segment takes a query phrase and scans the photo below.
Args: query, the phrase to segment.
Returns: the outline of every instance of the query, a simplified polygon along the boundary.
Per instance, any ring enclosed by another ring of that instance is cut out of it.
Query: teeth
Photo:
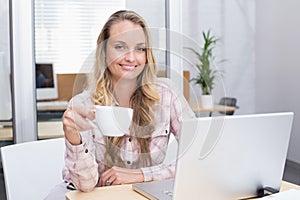
[[[123,65],[124,68],[131,69],[135,68],[135,66],[125,66]]]

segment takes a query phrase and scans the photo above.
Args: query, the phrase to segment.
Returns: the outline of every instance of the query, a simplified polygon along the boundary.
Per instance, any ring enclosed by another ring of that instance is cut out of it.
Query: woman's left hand
[[[114,166],[103,173],[100,179],[100,182],[101,186],[117,185],[122,184],[126,184],[138,182],[142,182],[144,181],[144,177],[142,172],[141,169],[132,169],[122,168]]]

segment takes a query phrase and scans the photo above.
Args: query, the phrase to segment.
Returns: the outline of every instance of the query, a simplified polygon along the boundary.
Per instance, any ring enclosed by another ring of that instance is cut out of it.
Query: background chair
[[[54,186],[62,182],[62,169],[64,165],[64,150],[65,152],[64,138],[60,138],[58,139],[50,139],[23,143],[5,146],[1,148],[2,161],[5,181],[7,200],[14,200],[25,199],[36,200],[41,200],[47,196],[47,195]]]
[[[233,97],[222,97],[220,100],[219,105],[229,106],[234,107],[237,109],[240,108],[236,105],[237,103],[237,99]],[[226,115],[233,115],[235,111],[224,111],[226,112],[220,111],[219,113]]]

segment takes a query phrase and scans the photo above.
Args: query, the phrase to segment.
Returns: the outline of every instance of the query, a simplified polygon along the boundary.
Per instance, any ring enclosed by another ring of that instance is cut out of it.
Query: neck
[[[124,81],[117,80],[119,81],[113,81],[113,92],[116,99],[119,104],[119,106],[126,107],[130,107],[130,99],[134,92],[135,92],[137,85],[137,81],[127,80],[122,80]]]

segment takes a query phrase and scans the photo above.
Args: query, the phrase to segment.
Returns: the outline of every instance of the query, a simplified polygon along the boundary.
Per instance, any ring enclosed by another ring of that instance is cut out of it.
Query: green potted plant
[[[202,94],[200,98],[201,107],[206,108],[212,108],[213,106],[212,89],[213,91],[216,75],[218,71],[212,68],[212,64],[214,60],[213,50],[218,40],[219,39],[212,35],[211,34],[210,30],[206,32],[202,32],[202,35],[204,40],[204,44],[201,50],[201,52],[199,52],[192,48],[186,48],[192,51],[197,57],[199,61],[199,63],[195,64],[198,73],[196,77],[191,79],[190,81],[195,82],[195,84],[200,85],[202,92]]]

